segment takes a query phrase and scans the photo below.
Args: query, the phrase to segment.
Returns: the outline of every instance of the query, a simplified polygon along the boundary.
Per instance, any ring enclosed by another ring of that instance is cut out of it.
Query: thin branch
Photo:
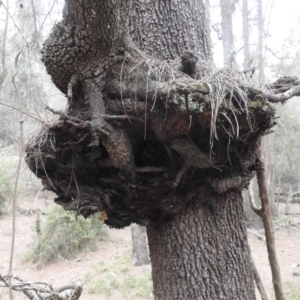
[[[266,93],[266,96],[269,101],[273,103],[284,102],[290,99],[295,96],[300,96],[300,85],[293,87],[287,91],[283,93],[277,94],[275,95],[270,93]]]
[[[250,202],[251,207],[254,212],[258,215],[262,217],[262,207],[257,204],[255,200],[255,198],[253,192],[253,180],[251,180],[248,188],[248,194]]]
[[[270,208],[267,187],[265,170],[262,156],[261,141],[261,137],[257,143],[257,150],[256,148],[258,162],[257,165],[257,179],[261,201],[262,209],[262,217],[264,225],[268,254],[272,275],[272,279],[275,292],[276,300],[284,300],[284,297],[280,272],[276,251],[274,234]]]
[[[118,119],[127,119],[138,120],[140,121],[141,119],[135,116],[129,115],[114,115],[100,114],[101,117],[107,120],[113,119],[111,120]],[[77,118],[72,117],[61,111],[58,111],[48,106],[46,106],[46,109],[53,113],[53,114],[58,115],[61,117],[72,120],[76,121],[81,122],[81,120]]]
[[[16,92],[17,97],[19,104],[19,113],[20,133],[19,154],[19,159],[17,169],[17,173],[15,181],[14,194],[13,193],[12,220],[12,235],[11,248],[9,266],[9,272],[8,270],[9,278],[8,276],[9,282],[9,291],[10,299],[13,300],[11,281],[12,271],[12,266],[14,253],[15,235],[15,212],[17,197],[17,193],[18,183],[21,165],[23,148],[23,122],[22,118],[21,101],[20,101],[18,88],[15,83],[15,77],[17,76],[18,72],[18,60],[22,52],[22,46],[21,49],[16,56],[15,61],[15,68],[16,70],[12,78],[12,83]]]
[[[29,117],[38,121],[44,124],[46,124],[46,123],[37,117],[34,116],[30,114],[23,111],[23,114],[28,116]],[[20,111],[18,110],[20,109],[15,107],[2,102],[0,102],[0,105],[2,105],[18,111]]]
[[[3,3],[2,1],[2,5],[6,11],[12,21],[20,34],[21,34],[22,38],[22,39],[26,44],[29,49],[29,45],[24,36],[22,32],[19,28],[14,20],[14,19],[7,8]]]

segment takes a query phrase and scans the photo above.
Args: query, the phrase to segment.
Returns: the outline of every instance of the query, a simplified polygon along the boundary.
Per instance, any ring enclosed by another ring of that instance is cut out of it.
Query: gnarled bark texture
[[[230,192],[223,196],[214,197],[215,207],[208,207],[205,196],[200,194],[193,205],[188,207],[187,211],[159,228],[148,228],[151,259],[153,270],[154,291],[155,299],[163,299],[167,300],[178,299],[255,299],[253,280],[249,258],[249,250],[243,217],[242,197],[240,193]]]
[[[233,70],[212,71],[191,52],[183,53],[180,64],[162,62],[139,50],[130,39],[128,28],[130,1],[114,1],[66,0],[63,21],[54,28],[44,47],[44,63],[55,84],[69,98],[67,112],[54,112],[60,116],[57,121],[44,127],[39,134],[26,148],[28,167],[41,179],[44,186],[57,194],[55,202],[86,217],[98,211],[109,226],[122,228],[133,223],[147,226],[153,267],[154,291],[157,299],[240,299],[254,299],[253,280],[249,259],[249,251],[245,238],[244,216],[242,209],[241,190],[248,184],[256,167],[255,145],[260,136],[273,125],[274,110],[268,101],[270,97],[276,102],[279,98],[248,86],[241,80],[242,74]],[[205,9],[201,1],[160,2],[151,1],[153,6],[163,5],[165,13],[172,15],[176,10],[178,14],[186,7],[188,16],[193,3],[196,10]],[[205,57],[209,56],[207,33],[204,21],[200,20],[197,29],[199,52]],[[162,294],[159,281],[164,282],[164,288],[173,296]],[[162,266],[171,272],[162,276]],[[188,263],[186,253],[192,259]],[[178,53],[184,51],[178,46]]]
[[[208,21],[208,16],[206,12],[204,2],[192,0],[170,1],[161,1],[133,0],[130,15],[130,33],[137,45],[140,49],[147,52],[151,55],[160,59],[175,59],[182,55],[185,51],[190,51],[203,59],[207,59],[211,58],[211,50],[209,30],[207,25]]]

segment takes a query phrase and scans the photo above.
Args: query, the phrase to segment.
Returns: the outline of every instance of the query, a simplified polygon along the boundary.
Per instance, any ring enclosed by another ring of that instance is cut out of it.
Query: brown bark
[[[189,299],[193,300],[204,299],[255,299],[253,276],[250,261],[250,257],[244,221],[244,217],[241,192],[229,192],[222,196],[210,195],[210,200],[216,202],[215,206],[210,207],[205,204],[205,200],[209,195],[199,195],[194,204],[187,207],[185,213],[178,215],[168,223],[163,224],[157,228],[153,227],[148,227],[148,234],[153,274],[154,294],[156,299]]]
[[[262,208],[261,213],[264,224],[267,248],[272,275],[272,280],[275,292],[276,300],[284,300],[285,298],[283,292],[281,277],[280,272],[280,268],[278,262],[276,251],[275,240],[273,226],[271,215],[271,210],[266,181],[266,174],[263,162],[261,144],[260,140],[257,145],[258,166],[257,167],[257,177],[259,188]]]

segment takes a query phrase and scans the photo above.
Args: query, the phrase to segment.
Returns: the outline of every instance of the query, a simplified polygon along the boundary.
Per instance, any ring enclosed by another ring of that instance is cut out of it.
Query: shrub
[[[152,292],[152,282],[151,275],[149,270],[140,270],[139,274],[135,274],[133,269],[136,268],[131,265],[131,256],[126,252],[125,254],[115,256],[114,259],[109,261],[105,260],[98,261],[93,267],[94,271],[86,274],[83,279],[85,287],[90,294],[103,294],[109,297],[115,289],[123,294],[121,299],[135,299],[138,297],[149,297]]]
[[[299,283],[292,282],[288,282],[284,284],[285,295],[285,299],[288,300],[300,300],[300,287]]]
[[[46,217],[45,221],[41,222],[41,235],[39,235],[31,246],[31,250],[26,254],[25,260],[29,260],[38,264],[38,268],[41,268],[50,263],[56,261],[60,258],[65,259],[69,259],[73,257],[79,252],[96,249],[96,242],[107,237],[106,226],[98,218],[96,215],[86,219],[80,216],[76,220],[74,212],[66,211],[58,205],[52,204],[46,212]]]

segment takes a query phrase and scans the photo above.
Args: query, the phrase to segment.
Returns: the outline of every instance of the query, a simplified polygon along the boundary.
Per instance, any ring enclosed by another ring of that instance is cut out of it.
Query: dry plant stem
[[[22,112],[22,113],[35,120],[44,124],[46,123],[40,119],[39,118],[25,112]],[[14,110],[18,110],[19,112],[19,108],[17,108],[13,106],[6,104],[2,102],[0,102],[0,105],[2,105],[10,108]]]
[[[9,283],[9,291],[10,299],[13,300],[12,289],[11,281],[12,271],[13,257],[14,253],[15,237],[15,222],[16,216],[15,212],[17,199],[17,193],[19,177],[22,159],[23,149],[23,116],[20,98],[18,88],[15,83],[15,77],[17,76],[18,70],[18,60],[22,52],[22,48],[18,53],[15,59],[15,65],[16,71],[12,78],[12,83],[16,92],[17,98],[19,105],[19,116],[20,132],[19,153],[19,159],[17,168],[17,172],[15,182],[14,192],[13,196],[12,215],[12,236],[11,249],[9,267],[8,275],[10,276],[8,277]]]
[[[250,257],[251,261],[252,269],[253,272],[256,285],[259,292],[262,300],[268,300],[268,297],[265,290],[259,274],[255,265],[254,261],[252,256]]]
[[[257,178],[262,208],[262,217],[264,225],[265,232],[266,238],[266,243],[268,252],[268,256],[272,274],[272,279],[273,285],[275,292],[276,300],[284,300],[280,270],[276,253],[275,241],[272,221],[266,182],[266,177],[265,170],[263,162],[261,146],[261,138],[257,144],[257,156],[258,160],[257,167]]]

